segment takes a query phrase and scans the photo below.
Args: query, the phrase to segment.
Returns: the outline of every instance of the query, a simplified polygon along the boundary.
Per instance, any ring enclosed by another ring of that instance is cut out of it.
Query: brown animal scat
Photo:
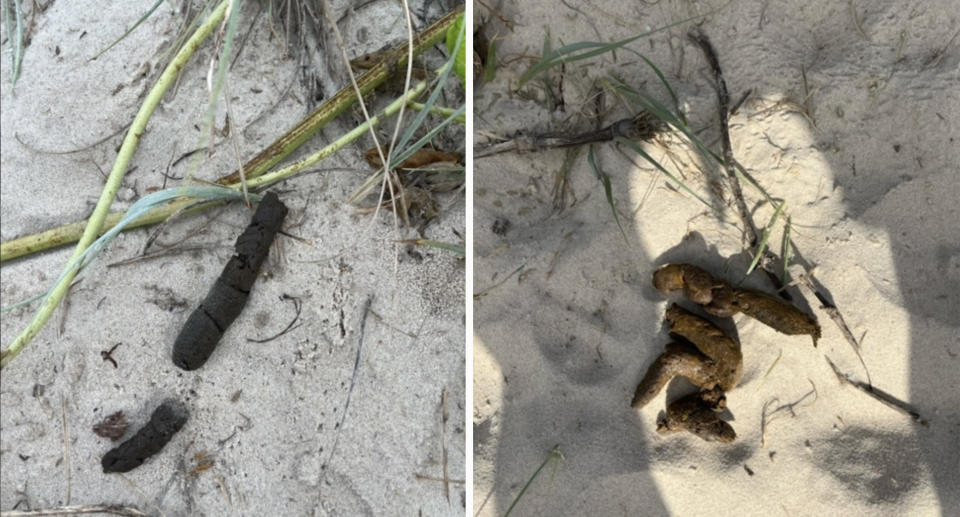
[[[659,420],[657,430],[661,435],[681,431],[687,431],[706,441],[716,441],[724,443],[729,443],[734,441],[736,437],[735,431],[729,423],[721,420],[714,404],[709,397],[702,393],[695,393],[684,397],[670,404],[667,409],[665,417]]]
[[[653,280],[654,287],[663,292],[682,289],[688,299],[702,306],[708,312],[719,317],[729,317],[739,311],[733,304],[734,298],[733,289],[725,281],[716,279],[709,273],[700,267],[690,264],[667,264],[659,269],[654,273]]]
[[[712,299],[712,291],[715,286],[723,285],[723,281],[719,283],[708,273],[699,267],[689,264],[668,264],[655,271],[652,284],[659,290],[663,292],[683,289],[685,296],[692,301],[702,305],[709,304]]]
[[[791,335],[811,335],[815,347],[821,335],[821,328],[815,319],[794,306],[766,293],[754,290],[738,289],[735,294],[735,303],[742,312],[784,334]]]
[[[702,389],[707,390],[714,388],[720,380],[719,365],[702,353],[692,344],[681,342],[673,342],[666,345],[665,350],[652,364],[637,387],[632,401],[631,406],[638,409],[647,405],[673,377],[680,376],[685,378],[695,385]]]
[[[670,326],[670,332],[686,339],[695,345],[702,353],[716,364],[717,386],[726,391],[730,391],[738,384],[742,374],[742,355],[739,343],[728,336],[718,327],[710,322],[689,312],[676,304],[672,304],[666,312],[666,319]]]
[[[727,282],[715,278],[698,266],[687,264],[667,264],[658,269],[653,276],[653,284],[659,290],[664,292],[682,289],[687,298],[703,307],[706,312],[717,317],[730,317],[740,311],[782,333],[789,335],[805,334],[812,336],[815,347],[821,331],[815,318],[783,300],[763,292],[751,289],[732,288]]]

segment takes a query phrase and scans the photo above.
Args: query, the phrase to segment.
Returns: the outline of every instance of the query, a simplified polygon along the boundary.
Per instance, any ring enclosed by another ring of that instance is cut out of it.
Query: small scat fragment
[[[153,413],[148,423],[133,436],[115,448],[107,452],[102,459],[102,468],[105,473],[122,472],[127,472],[140,466],[150,457],[161,451],[164,447],[183,426],[186,422],[189,414],[187,409],[181,402],[171,399],[163,402]]]
[[[112,441],[116,441],[124,435],[129,426],[129,424],[123,411],[118,411],[103,419],[102,421],[94,425],[92,429],[95,434],[104,438],[108,438]]]
[[[674,304],[667,310],[666,317],[672,334],[684,340],[668,344],[663,354],[655,360],[636,389],[632,404],[633,408],[642,408],[653,399],[674,376],[681,376],[686,378],[701,390],[697,392],[668,404],[666,416],[658,421],[658,432],[663,434],[679,431],[687,431],[707,441],[732,442],[737,435],[730,425],[719,418],[719,414],[726,406],[726,392],[736,387],[742,375],[742,356],[739,343],[724,334],[720,328]]]

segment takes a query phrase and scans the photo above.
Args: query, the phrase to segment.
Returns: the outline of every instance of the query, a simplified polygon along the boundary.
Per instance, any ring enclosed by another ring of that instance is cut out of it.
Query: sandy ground
[[[275,187],[291,211],[285,228],[311,245],[280,236],[245,309],[204,369],[186,373],[174,367],[168,356],[180,327],[220,272],[250,214],[240,204],[175,222],[158,241],[169,245],[191,234],[184,246],[198,249],[116,267],[104,267],[139,254],[150,233],[143,229],[122,234],[72,291],[68,305],[3,373],[0,385],[0,508],[24,510],[72,504],[112,503],[136,506],[154,515],[460,515],[465,505],[464,472],[464,266],[454,254],[426,248],[395,252],[396,233],[391,218],[358,215],[345,201],[367,173],[360,154],[371,143],[365,140],[320,165],[324,170]],[[2,233],[3,240],[85,218],[95,203],[122,136],[112,136],[129,123],[162,66],[161,54],[174,40],[180,17],[167,2],[137,31],[94,63],[87,60],[123,33],[152,2],[128,8],[124,2],[51,2],[35,15],[20,79],[12,89],[6,33],[0,72],[2,111]],[[270,143],[315,106],[296,77],[297,67],[267,28],[265,15],[254,24],[257,3],[247,3],[240,28],[254,27],[230,76],[233,142],[218,136],[215,153],[199,161],[196,177],[214,180]],[[212,51],[209,42],[185,70],[175,93],[168,94],[150,122],[114,207],[125,207],[162,182],[169,163],[198,144],[206,105],[206,74]],[[99,458],[115,444],[93,434],[91,427],[108,414],[123,410],[138,428],[165,397],[179,397],[192,411],[187,425],[159,455],[129,474],[103,474]],[[380,1],[348,13],[347,2],[333,2],[353,55],[370,52],[403,37],[403,22],[397,3]],[[72,249],[68,247],[4,265],[0,273],[4,306],[51,285]],[[440,197],[442,216],[427,228],[426,237],[456,243],[465,230],[463,194]],[[324,98],[341,88],[344,75],[331,38],[315,64]],[[3,314],[1,340],[6,347],[32,317],[32,309]],[[305,145],[311,152],[357,124],[352,111]],[[246,341],[275,335],[294,318],[294,307],[284,293],[303,301],[298,328],[263,345]],[[349,409],[346,404],[355,370],[365,303],[372,296]],[[444,446],[449,450],[450,497],[447,501],[441,481]],[[433,1],[418,26],[439,17],[447,8]],[[99,355],[117,343],[115,368]],[[188,171],[190,159],[169,168],[178,179]],[[446,389],[449,418],[444,431],[441,394]],[[463,135],[444,138],[456,148]],[[210,469],[196,469],[213,458]]]
[[[688,149],[675,137],[662,137],[644,148],[723,212],[719,217],[627,149],[608,144],[596,147],[596,162],[611,175],[613,197],[628,240],[621,235],[600,185],[582,153],[570,173],[570,193],[564,211],[554,211],[552,191],[565,151],[498,155],[475,162],[475,255],[474,394],[475,512],[485,516],[502,515],[555,445],[565,458],[548,464],[517,505],[513,515],[956,515],[960,510],[960,418],[956,377],[960,351],[960,218],[956,203],[960,196],[960,89],[960,20],[952,2],[735,1],[701,25],[716,47],[734,102],[750,88],[754,91],[730,121],[734,155],[775,198],[786,200],[796,249],[789,270],[794,276],[811,267],[862,345],[863,364],[809,291],[799,291],[824,328],[818,349],[805,337],[787,337],[741,315],[732,319],[744,350],[744,378],[728,396],[728,418],[739,436],[729,446],[704,442],[689,434],[662,436],[654,431],[658,412],[691,386],[677,381],[642,411],[629,407],[635,386],[668,340],[662,315],[672,300],[651,288],[651,273],[662,263],[687,261],[739,282],[751,258],[743,253],[741,225],[734,208],[720,203]],[[566,65],[561,88],[557,69],[549,83],[558,102],[549,102],[542,82],[511,93],[519,76],[540,52],[548,29],[555,48],[565,43],[620,39],[704,12],[724,2],[617,2],[528,3],[502,11],[515,25],[511,32],[495,19],[491,30],[502,34],[498,77],[475,93],[476,131],[508,136],[521,129],[531,132],[593,130],[591,83],[610,73],[666,102],[670,99],[645,63],[629,50]],[[718,148],[716,96],[703,54],[684,37],[690,25],[680,25],[630,45],[659,65],[704,141]],[[856,380],[867,381],[914,407],[930,424],[924,427],[839,381],[824,358],[828,357]],[[746,186],[746,201],[759,226],[767,223],[773,210]],[[631,114],[608,93],[609,122]],[[794,402],[769,419],[764,443],[760,415]],[[753,274],[745,284],[767,289],[765,279]],[[779,253],[782,224],[771,239]]]

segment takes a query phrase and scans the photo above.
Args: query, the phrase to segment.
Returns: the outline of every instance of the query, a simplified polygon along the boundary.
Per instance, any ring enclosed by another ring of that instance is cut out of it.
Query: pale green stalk
[[[200,45],[220,23],[229,4],[229,0],[224,0],[211,14],[205,23],[201,25],[163,72],[157,83],[149,93],[127,133],[102,193],[72,256],[70,262],[80,256],[98,236],[140,139],[145,130],[148,120],[166,92],[174,83],[177,76]],[[75,269],[62,276],[43,303],[32,321],[0,356],[0,368],[4,367],[39,333],[67,292],[76,274]]]
[[[450,108],[434,106],[429,109],[430,114],[440,115],[446,117],[453,115],[457,110]],[[422,103],[412,102],[407,105],[413,110],[422,111],[427,107]],[[465,113],[457,116],[454,120],[465,125],[466,120]]]
[[[782,202],[777,207],[770,221],[764,231],[753,260],[745,273],[745,277],[750,275],[759,262],[759,261],[764,254],[769,239],[774,226],[785,206],[787,202]]]
[[[324,148],[285,167],[252,179],[247,180],[247,187],[253,189],[286,179],[323,159],[332,155],[341,149],[364,135],[372,128],[379,124],[381,117],[385,118],[393,115],[399,111],[403,105],[419,95],[426,89],[427,83],[423,81],[390,104],[384,111],[382,115],[373,116]]]

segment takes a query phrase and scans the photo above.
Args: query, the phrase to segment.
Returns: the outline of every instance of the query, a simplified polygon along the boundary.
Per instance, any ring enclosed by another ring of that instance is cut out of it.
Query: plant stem
[[[151,89],[127,133],[102,193],[69,262],[83,253],[100,234],[112,203],[148,121],[154,110],[181,70],[200,45],[221,21],[230,0],[224,0],[210,15],[204,24],[200,26],[163,72],[155,86]],[[4,367],[37,335],[65,295],[77,273],[73,270],[64,275],[46,298],[32,321],[7,349],[0,353],[0,368]]]
[[[343,88],[311,114],[243,166],[244,176],[249,180],[263,174],[301,145],[321,128],[351,106],[357,101],[357,94],[352,84]],[[399,67],[404,65],[407,60],[408,44],[404,43],[387,53],[381,61],[357,78],[357,87],[364,96],[381,84]],[[461,6],[434,23],[416,37],[414,44],[414,56],[421,54],[441,40],[445,35],[447,28],[452,25],[463,10]],[[240,179],[239,170],[221,178],[217,182],[223,185],[237,183]]]
[[[551,451],[523,487],[506,511],[503,517],[508,517],[532,483],[549,462],[554,459],[564,459],[558,445],[557,444]]]
[[[244,174],[249,187],[265,184],[260,182],[249,181],[262,175],[301,145],[321,128],[356,102],[356,95],[351,85],[347,86],[289,131],[243,166]],[[0,243],[0,263],[77,241],[80,237],[80,229],[85,222],[74,222],[37,233]],[[362,92],[367,93],[386,80],[395,69],[397,64],[405,62],[407,45],[403,44],[387,54],[385,59],[358,78],[358,84]],[[418,55],[438,42],[463,10],[458,8],[433,24],[418,36],[415,43],[414,54]],[[162,222],[184,204],[174,207],[154,210],[128,227],[133,228]],[[109,213],[99,233],[105,232],[124,216],[125,212]],[[224,185],[236,185],[240,180],[239,171],[234,172],[221,178],[217,182]],[[210,206],[206,204],[196,209]]]
[[[257,188],[283,180],[313,165],[319,161],[333,154],[367,133],[371,127],[376,127],[382,119],[396,114],[404,104],[421,94],[427,88],[427,82],[422,81],[388,106],[381,115],[373,116],[367,121],[359,125],[340,138],[316,152],[285,167],[253,179],[248,178],[247,185],[251,188]],[[231,184],[230,187],[237,187],[239,184]]]

